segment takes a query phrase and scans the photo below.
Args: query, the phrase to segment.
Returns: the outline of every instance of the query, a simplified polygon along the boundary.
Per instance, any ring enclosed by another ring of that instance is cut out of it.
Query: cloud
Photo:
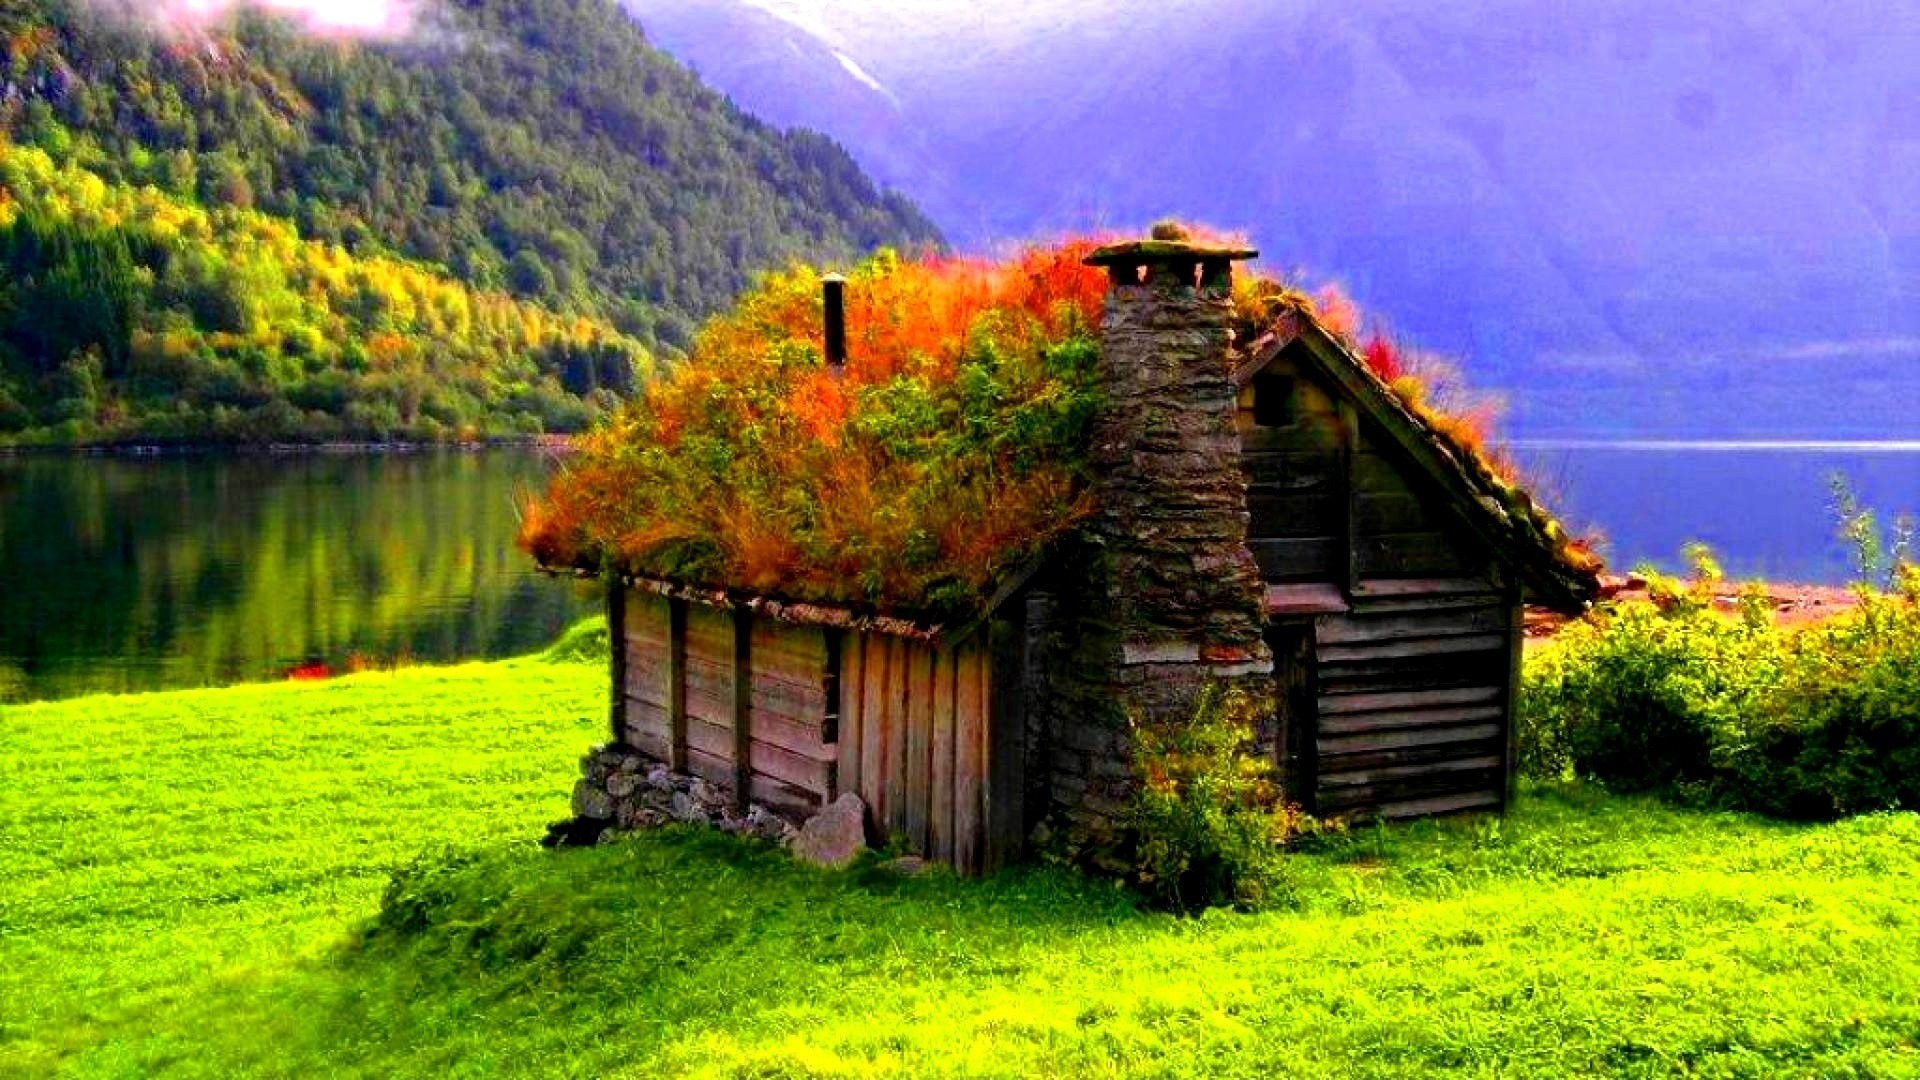
[[[227,21],[244,9],[280,14],[314,34],[330,37],[395,41],[411,35],[423,17],[422,0],[104,0],[104,6],[132,15],[171,33],[197,32]]]

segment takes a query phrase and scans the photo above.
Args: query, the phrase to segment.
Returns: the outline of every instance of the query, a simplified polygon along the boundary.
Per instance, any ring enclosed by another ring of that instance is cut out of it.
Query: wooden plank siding
[[[1362,413],[1291,346],[1242,390],[1238,423],[1248,487],[1249,547],[1266,583],[1279,729],[1276,750],[1291,795],[1320,814],[1357,817],[1389,817],[1504,807],[1509,797],[1514,672],[1520,645],[1515,629],[1516,594],[1499,584],[1503,578],[1450,496],[1370,414]],[[1262,399],[1265,393],[1286,395],[1284,403]]]
[[[620,602],[610,603],[609,617],[625,630],[614,673],[622,690],[620,738],[635,749],[664,762],[670,757],[674,738],[670,673],[671,648],[667,600],[653,596],[629,596],[625,590],[613,590],[624,597]]]
[[[1017,661],[1024,643],[996,624],[957,647],[940,647],[868,632],[828,630],[780,622],[742,609],[728,611],[631,590],[616,606],[620,626],[615,713],[623,736],[635,750],[801,821],[842,791],[858,792],[867,803],[877,840],[901,836],[916,851],[970,874],[986,870],[1017,852],[1022,823],[1020,771],[1025,718],[1017,714],[1019,678],[996,680],[996,647]],[[998,781],[988,774],[1012,761],[1011,772]]]
[[[847,734],[837,746],[839,768],[847,783],[867,801],[874,826],[881,839],[897,838],[929,858],[953,865],[963,873],[978,873],[996,865],[993,854],[1016,849],[1018,840],[997,839],[988,799],[990,772],[1007,767],[994,757],[993,732],[1011,729],[1013,721],[994,717],[991,679],[996,668],[983,634],[956,648],[941,648],[868,633],[849,633],[844,640],[842,718]],[[1021,741],[1012,736],[1002,743],[1017,750]],[[1018,834],[1019,821],[998,828]],[[1017,769],[1010,783],[1020,783]]]
[[[1313,744],[1316,771],[1314,807],[1319,813],[1388,817],[1427,812],[1442,804],[1453,810],[1499,807],[1505,800],[1510,664],[1509,612],[1503,604],[1489,603],[1479,607],[1446,607],[1423,612],[1392,605],[1383,611],[1363,605],[1350,612],[1315,619],[1317,728]]]

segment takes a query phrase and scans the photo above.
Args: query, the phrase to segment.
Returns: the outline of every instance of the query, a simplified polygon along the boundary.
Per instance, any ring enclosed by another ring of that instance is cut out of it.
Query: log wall
[[[913,850],[969,873],[988,869],[1010,858],[1020,830],[1022,716],[1015,713],[1020,686],[995,687],[995,644],[1007,635],[994,626],[958,646],[941,647],[877,633],[828,630],[628,590],[614,609],[620,611],[618,735],[637,751],[800,822],[847,790],[861,794],[879,839],[901,837]]]
[[[1293,794],[1322,815],[1399,817],[1504,807],[1511,775],[1512,677],[1520,652],[1518,595],[1498,584],[1504,577],[1444,494],[1370,421],[1284,352],[1241,391],[1239,422],[1249,489],[1249,539],[1268,586],[1280,735],[1276,749]]]
[[[1518,605],[1480,579],[1399,579],[1365,586],[1348,613],[1318,616],[1314,622],[1313,686],[1318,722],[1310,748],[1315,811],[1322,814],[1392,818],[1500,807],[1506,802],[1511,705],[1510,679]]]

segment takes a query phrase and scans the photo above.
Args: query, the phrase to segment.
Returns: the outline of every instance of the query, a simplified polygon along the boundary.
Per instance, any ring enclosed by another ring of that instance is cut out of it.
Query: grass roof
[[[773,274],[701,331],[688,358],[656,379],[616,417],[585,438],[543,497],[525,505],[522,543],[544,566],[625,573],[695,586],[941,618],[971,615],[1007,575],[1029,563],[1091,513],[1085,466],[1097,396],[1098,335],[1108,276],[1085,262],[1097,242],[1076,240],[1031,248],[1000,262],[934,256],[910,261],[884,252],[851,272],[846,288],[849,361],[843,373],[824,363],[822,276],[806,266]],[[1359,313],[1335,292],[1312,297],[1267,279],[1243,275],[1236,286],[1236,339],[1247,343],[1289,311],[1303,312],[1331,331],[1481,478],[1519,493],[1512,505],[1555,556],[1589,574],[1598,562],[1525,496],[1512,463],[1486,448],[1494,409],[1465,395],[1442,364],[1398,349],[1382,334],[1361,341]]]
[[[769,276],[731,311],[703,328],[688,359],[649,385],[638,400],[585,440],[542,499],[527,506],[522,541],[545,565],[604,568],[702,586],[738,588],[795,599],[940,615],[966,613],[1008,570],[1029,560],[1090,511],[1081,476],[1096,399],[1094,384],[1106,274],[1083,264],[1091,242],[1032,248],[1002,263],[940,257],[908,261],[884,252],[851,272],[846,288],[849,363],[837,374],[824,364],[822,288],[819,273],[803,266]]]

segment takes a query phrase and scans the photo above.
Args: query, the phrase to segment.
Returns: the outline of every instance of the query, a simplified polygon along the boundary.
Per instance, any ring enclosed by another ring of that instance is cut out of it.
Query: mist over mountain
[[[1477,383],[1507,389],[1518,434],[1912,437],[1920,421],[1920,64],[1920,8],[1852,3],[1711,1],[1679,8],[1646,0],[1550,6],[1512,1],[1412,6],[1380,0],[1187,0],[1124,11],[1074,0],[1038,0],[1009,12],[920,0],[892,4],[767,0],[629,0],[649,34],[749,110],[779,124],[812,126],[843,142],[875,177],[912,197],[963,246],[1089,225],[1133,228],[1170,213],[1246,231],[1275,267],[1338,280],[1407,339],[1465,360]]]

